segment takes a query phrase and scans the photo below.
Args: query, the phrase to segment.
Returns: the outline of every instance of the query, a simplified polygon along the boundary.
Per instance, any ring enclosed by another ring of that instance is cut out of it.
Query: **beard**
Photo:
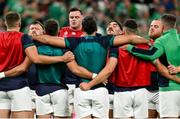
[[[159,37],[161,36],[158,35],[151,35],[150,38],[154,40],[158,38]]]

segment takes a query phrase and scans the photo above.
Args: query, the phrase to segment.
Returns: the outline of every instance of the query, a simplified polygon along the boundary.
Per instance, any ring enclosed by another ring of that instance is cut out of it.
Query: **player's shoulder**
[[[4,32],[0,32],[0,35],[1,37],[4,36],[5,32],[3,31]]]
[[[60,28],[60,31],[70,30],[70,27],[69,26],[65,26],[65,27]]]
[[[10,32],[12,31],[8,32],[9,31],[5,32],[4,31],[4,35],[19,36],[23,36],[24,33],[15,31]]]

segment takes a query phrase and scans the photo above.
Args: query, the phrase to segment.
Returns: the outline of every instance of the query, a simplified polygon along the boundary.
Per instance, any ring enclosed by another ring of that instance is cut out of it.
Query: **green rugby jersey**
[[[51,64],[45,65],[37,64],[38,77],[39,83],[46,83],[59,84],[62,82],[60,82],[62,78],[62,76],[64,73],[66,66],[64,62],[60,62],[60,63]],[[37,46],[36,44],[38,50],[38,54],[50,56],[61,56],[63,55],[65,51],[59,48],[53,47],[54,46],[41,45]]]
[[[38,75],[38,82],[41,84],[61,84],[62,76],[64,73],[66,66],[67,65],[63,62],[59,63],[49,64],[48,65],[42,64],[36,64],[37,71]],[[41,43],[35,41],[33,42],[31,38],[30,38],[23,42],[25,42],[24,48],[27,48],[31,46],[35,45],[37,46],[38,54],[50,56],[61,56],[68,50],[58,48],[56,47],[45,45]]]
[[[137,56],[146,60],[151,60],[151,61],[156,59],[157,58],[158,58],[164,54],[165,54],[167,59],[168,63],[173,65],[176,66],[180,66],[180,40],[176,29],[170,29],[163,33],[163,35],[155,41],[154,46],[152,46],[149,50],[139,49],[131,45],[128,45],[127,50],[133,54]],[[167,80],[169,81],[164,81],[164,83],[167,83],[162,87],[160,87],[160,91],[167,91],[176,90],[180,90],[180,84],[177,83],[171,80]],[[177,76],[180,77],[180,73],[178,73]]]
[[[76,60],[79,65],[83,67],[84,67],[90,71],[98,74],[104,67],[105,66],[108,52],[108,48],[113,45],[114,36],[110,36],[111,35],[107,36],[88,36],[77,38],[72,37],[68,38],[65,38],[66,47],[68,47],[75,55]],[[90,81],[89,79],[81,78],[79,79],[84,82],[88,82]],[[113,54],[110,56],[115,56],[115,53],[111,52]]]

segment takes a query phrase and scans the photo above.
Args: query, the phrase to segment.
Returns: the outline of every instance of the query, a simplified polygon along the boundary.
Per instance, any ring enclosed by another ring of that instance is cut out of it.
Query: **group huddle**
[[[0,118],[32,118],[35,116],[39,118],[117,118],[159,118],[157,117],[178,118],[180,115],[180,64],[180,40],[176,28],[176,16],[169,14],[162,15],[160,19],[156,19],[152,21],[148,33],[150,40],[145,39],[138,35],[138,25],[134,19],[126,19],[122,26],[118,21],[113,20],[107,24],[106,35],[102,35],[97,32],[96,20],[91,16],[83,17],[81,10],[72,7],[69,12],[69,26],[60,29],[57,21],[53,19],[48,19],[43,25],[40,21],[35,21],[29,25],[29,30],[27,35],[19,32],[21,24],[21,19],[19,14],[15,12],[9,12],[5,17],[5,23],[8,31],[0,32]]]

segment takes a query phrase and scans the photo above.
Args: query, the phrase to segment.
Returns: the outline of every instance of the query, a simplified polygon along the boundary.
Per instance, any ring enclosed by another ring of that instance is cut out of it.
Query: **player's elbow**
[[[110,69],[111,70],[107,70],[107,75],[110,76],[112,74],[114,70]]]
[[[20,67],[17,71],[21,73],[23,73],[27,71],[26,67]]]
[[[24,67],[20,70],[23,72],[27,72],[28,70],[28,68],[26,67]]]

